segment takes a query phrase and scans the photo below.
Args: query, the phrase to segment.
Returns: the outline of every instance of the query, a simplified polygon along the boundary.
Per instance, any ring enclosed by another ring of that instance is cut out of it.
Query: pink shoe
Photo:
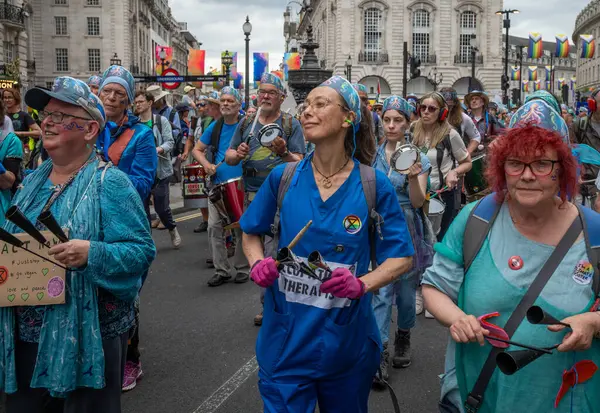
[[[137,380],[143,378],[143,373],[142,369],[141,362],[137,364],[128,360],[125,367],[124,378],[123,377],[122,391],[124,392],[129,391],[135,388],[137,384]]]

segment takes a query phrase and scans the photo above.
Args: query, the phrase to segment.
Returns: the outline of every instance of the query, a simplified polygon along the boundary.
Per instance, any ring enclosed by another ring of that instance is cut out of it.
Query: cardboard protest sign
[[[66,270],[57,266],[51,262],[42,259],[22,249],[0,240],[0,307],[21,306],[31,306],[61,304],[65,304]],[[24,243],[24,247],[52,261],[57,261],[48,255],[48,248],[26,234],[13,234]],[[59,241],[50,231],[42,231],[43,235],[55,246]]]

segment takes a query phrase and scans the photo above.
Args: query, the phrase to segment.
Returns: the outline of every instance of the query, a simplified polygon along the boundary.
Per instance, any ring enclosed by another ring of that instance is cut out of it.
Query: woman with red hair
[[[513,128],[489,147],[487,177],[495,193],[464,208],[451,225],[442,242],[437,244],[433,265],[426,271],[423,281],[423,293],[427,309],[451,332],[446,357],[446,370],[442,379],[441,412],[452,412],[477,411],[481,413],[508,412],[600,412],[600,374],[595,374],[594,364],[600,367],[600,313],[596,312],[599,296],[597,262],[581,229],[599,228],[600,216],[591,210],[580,209],[570,201],[577,189],[576,161],[564,136],[556,132],[566,130],[558,113],[543,101],[537,100],[527,104],[516,113]],[[487,340],[491,335],[542,348],[553,348],[552,354],[536,359],[539,353],[532,353],[534,366],[525,366],[516,374],[498,361],[509,355],[504,350],[524,350],[516,346]],[[524,319],[526,311],[533,305],[539,306],[571,327],[535,325]],[[558,255],[555,268],[541,271],[563,238],[566,253]],[[574,383],[562,381],[564,371],[573,371]],[[488,219],[481,220],[484,207],[493,210]],[[535,280],[540,289],[530,288]],[[583,360],[588,370],[584,371],[580,364]],[[474,249],[473,240],[482,240]],[[493,325],[483,320],[492,318]]]

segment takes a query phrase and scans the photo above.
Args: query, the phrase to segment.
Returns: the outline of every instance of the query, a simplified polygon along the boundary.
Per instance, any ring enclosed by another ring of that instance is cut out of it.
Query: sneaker
[[[429,311],[425,310],[425,317],[428,319],[433,319],[435,318]]]
[[[421,315],[419,314],[423,313],[424,308],[424,304],[422,292],[421,288],[418,288],[416,292],[416,315]]]
[[[235,275],[234,283],[240,284],[245,283],[249,280],[249,274],[239,273]]]
[[[387,382],[389,378],[389,374],[388,370],[389,366],[389,358],[388,343],[384,343],[383,347],[383,351],[381,355],[380,367],[373,380],[373,387],[379,390],[386,388],[385,382]]]
[[[182,241],[178,231],[177,228],[173,228],[173,229],[169,231],[173,248],[178,249],[180,246]]]
[[[129,391],[136,387],[137,381],[143,377],[143,373],[141,363],[142,362],[136,363],[129,361],[127,361],[125,368],[122,389],[123,392]]]
[[[392,359],[392,364],[394,368],[405,368],[411,365],[411,356],[410,335],[410,331],[406,332],[398,330],[397,329],[394,344],[394,355]]]
[[[193,231],[195,232],[193,233],[199,233],[206,232],[208,227],[208,223],[205,221],[204,221],[198,225]]]
[[[262,325],[263,317],[263,313],[262,311],[254,317],[254,325],[256,326],[260,326]]]
[[[212,258],[207,258],[206,260],[206,264],[208,268],[214,268],[214,263]]]
[[[227,282],[231,279],[231,276],[225,276],[218,274],[216,274],[207,282],[208,286],[213,287],[219,286]]]

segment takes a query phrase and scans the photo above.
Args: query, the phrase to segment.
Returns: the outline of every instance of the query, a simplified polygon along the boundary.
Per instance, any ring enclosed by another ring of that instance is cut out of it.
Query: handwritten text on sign
[[[24,250],[0,240],[0,307],[48,305],[65,303],[66,275],[65,270]],[[25,243],[26,248],[44,257],[55,260],[48,255],[49,249],[26,234],[13,234]],[[50,241],[51,245],[55,245],[60,242],[52,233],[45,231],[41,233]]]

